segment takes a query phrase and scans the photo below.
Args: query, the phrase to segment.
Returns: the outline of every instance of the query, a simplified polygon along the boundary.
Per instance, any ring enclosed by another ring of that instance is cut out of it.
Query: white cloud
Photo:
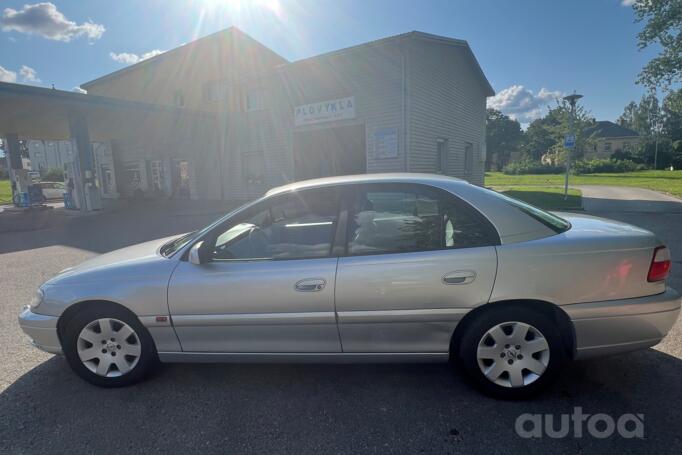
[[[127,64],[134,64],[139,62],[156,56],[165,52],[161,50],[156,49],[140,55],[132,53],[122,52],[124,53],[118,53],[110,52],[109,56],[113,60],[120,63]]]
[[[83,94],[87,94],[87,90],[85,90],[78,86],[75,86],[72,91],[78,93]]]
[[[636,0],[621,0],[621,6],[628,7],[629,7],[635,4],[636,2]]]
[[[36,34],[48,39],[67,42],[77,37],[84,36],[91,40],[99,39],[106,29],[103,25],[94,23],[89,20],[81,24],[67,19],[52,2],[44,2],[24,6],[19,11],[11,8],[5,8],[0,19],[0,25],[3,31],[15,31],[28,34]]]
[[[540,117],[545,113],[545,107],[554,103],[554,100],[563,96],[562,92],[541,88],[537,94],[521,85],[513,85],[496,94],[495,96],[488,99],[487,106],[498,110],[523,124],[527,124]]]
[[[27,82],[38,83],[42,81],[37,77],[37,72],[32,68],[23,64],[19,72],[23,82]]]
[[[16,82],[17,76],[16,72],[11,71],[6,69],[1,66],[0,67],[0,82],[8,82],[12,83]]]

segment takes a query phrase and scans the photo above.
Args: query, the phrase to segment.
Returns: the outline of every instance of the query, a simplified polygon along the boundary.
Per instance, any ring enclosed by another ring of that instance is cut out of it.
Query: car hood
[[[140,277],[170,272],[175,262],[163,257],[159,252],[160,247],[169,241],[180,236],[176,235],[130,246],[97,256],[78,265],[62,270],[58,275],[47,281],[44,285],[54,285],[97,280],[128,279],[139,279]]]

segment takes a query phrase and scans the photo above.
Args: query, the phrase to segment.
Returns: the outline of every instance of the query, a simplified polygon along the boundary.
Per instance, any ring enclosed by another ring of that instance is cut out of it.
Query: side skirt
[[[447,362],[449,358],[449,353],[222,353],[200,352],[158,352],[160,361],[167,363],[418,363]]]

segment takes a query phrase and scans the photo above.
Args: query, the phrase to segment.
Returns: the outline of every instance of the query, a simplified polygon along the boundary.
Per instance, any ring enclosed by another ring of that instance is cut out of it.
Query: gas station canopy
[[[72,180],[77,207],[86,211],[99,209],[98,194],[92,144],[99,142],[116,142],[133,144],[136,150],[155,150],[168,148],[170,143],[184,143],[188,149],[197,144],[208,134],[217,134],[215,114],[183,108],[138,102],[10,83],[0,83],[0,137],[4,137],[11,177],[17,192],[24,197],[30,192],[30,183],[20,155],[19,140],[37,139],[57,141],[70,140],[76,153],[69,176]]]
[[[214,117],[211,113],[158,105],[117,99],[46,88],[0,82],[0,136],[15,134],[22,139],[68,140],[73,138],[69,123],[76,117],[85,118],[90,140],[95,142],[136,137],[143,133],[147,137],[151,134],[166,134],[179,126],[185,121],[196,121],[197,117]]]

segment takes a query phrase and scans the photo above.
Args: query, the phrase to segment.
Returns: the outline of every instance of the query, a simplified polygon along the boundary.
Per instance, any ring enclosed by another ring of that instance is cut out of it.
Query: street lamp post
[[[568,194],[569,175],[571,164],[571,152],[575,145],[576,137],[574,129],[574,124],[576,112],[576,101],[584,96],[574,93],[563,98],[564,100],[568,102],[571,108],[569,115],[569,134],[566,135],[564,142],[564,146],[567,150],[566,161],[565,186],[564,191],[564,200],[567,200]]]

